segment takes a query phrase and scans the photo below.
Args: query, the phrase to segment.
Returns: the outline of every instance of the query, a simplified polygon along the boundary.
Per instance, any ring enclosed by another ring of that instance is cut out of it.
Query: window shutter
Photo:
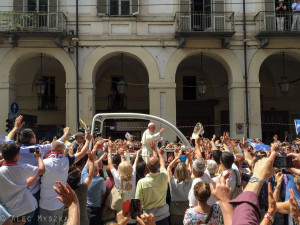
[[[180,0],[180,5],[179,22],[179,30],[182,31],[191,31],[191,4],[190,0]]]
[[[268,31],[272,31],[276,30],[276,23],[275,8],[275,4],[274,0],[265,0],[265,29]]]
[[[218,0],[214,1],[214,27],[215,31],[224,31],[225,29],[225,7],[224,0]]]
[[[57,0],[49,0],[49,12],[57,12],[57,6],[58,8],[57,4]]]
[[[97,14],[100,15],[106,15],[107,13],[107,7],[108,9],[107,4],[107,0],[97,0]]]
[[[13,0],[13,10],[19,12],[23,11],[23,0]]]
[[[191,5],[190,0],[180,0],[180,12],[185,13],[189,13],[191,8]]]
[[[139,14],[139,0],[132,0],[131,2],[132,6],[130,7],[132,7],[131,11],[132,13],[130,14],[135,15]]]

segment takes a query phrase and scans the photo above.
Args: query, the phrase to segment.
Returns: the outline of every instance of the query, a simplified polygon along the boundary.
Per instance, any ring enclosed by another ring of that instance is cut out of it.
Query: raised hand
[[[25,123],[26,122],[22,122],[23,116],[21,115],[15,119],[15,121],[14,126],[17,130],[22,128]]]
[[[56,183],[58,188],[54,187],[53,187],[56,192],[56,193],[60,196],[56,198],[61,201],[61,202],[67,206],[69,206],[73,203],[77,204],[78,203],[78,199],[75,193],[69,185],[67,182],[65,187],[62,183],[63,182],[57,181]]]

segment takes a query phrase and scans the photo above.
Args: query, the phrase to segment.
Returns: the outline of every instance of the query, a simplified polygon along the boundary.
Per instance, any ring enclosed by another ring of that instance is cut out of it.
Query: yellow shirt
[[[168,173],[166,169],[162,169],[159,173],[151,174],[147,174],[146,177],[140,180],[139,181],[137,185],[136,191],[135,198],[141,200],[143,205],[143,209],[147,210],[155,208],[160,207],[166,204],[166,198],[168,186]]]

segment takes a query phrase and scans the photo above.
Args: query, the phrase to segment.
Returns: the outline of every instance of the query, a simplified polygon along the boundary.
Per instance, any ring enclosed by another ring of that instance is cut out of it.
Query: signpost
[[[15,102],[12,103],[10,108],[12,113],[14,114],[18,113],[19,107],[17,103]]]

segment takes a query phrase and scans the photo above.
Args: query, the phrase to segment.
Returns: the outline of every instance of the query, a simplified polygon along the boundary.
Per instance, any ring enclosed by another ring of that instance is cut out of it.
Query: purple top
[[[232,221],[232,225],[243,225],[241,224],[248,225],[256,225],[260,223],[260,211],[258,197],[254,193],[250,191],[246,191],[241,194],[236,198],[230,202],[234,207],[235,207]]]

